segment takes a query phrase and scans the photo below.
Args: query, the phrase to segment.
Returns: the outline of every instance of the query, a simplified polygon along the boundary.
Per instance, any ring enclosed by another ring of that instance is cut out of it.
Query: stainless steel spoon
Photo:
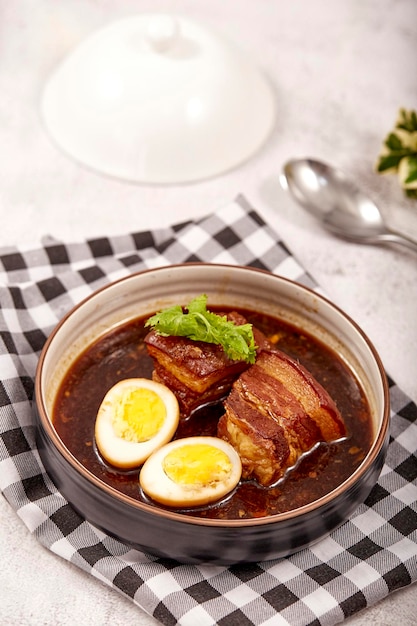
[[[405,235],[388,228],[378,208],[343,172],[317,160],[306,158],[289,160],[283,167],[284,179],[286,185],[298,203],[320,220],[322,224],[328,231],[337,236],[353,242],[368,244],[398,244],[417,252],[417,242]]]

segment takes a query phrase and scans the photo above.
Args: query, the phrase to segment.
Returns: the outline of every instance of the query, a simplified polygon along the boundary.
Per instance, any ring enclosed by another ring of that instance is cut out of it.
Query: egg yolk
[[[158,394],[149,389],[142,388],[125,391],[116,404],[113,420],[113,428],[116,435],[124,440],[138,443],[150,440],[161,428],[166,417],[166,408],[164,403]]]
[[[168,477],[174,482],[178,484],[206,485],[224,481],[231,474],[232,468],[232,464],[227,454],[221,450],[213,446],[205,444],[188,444],[174,449],[164,457],[163,468]]]

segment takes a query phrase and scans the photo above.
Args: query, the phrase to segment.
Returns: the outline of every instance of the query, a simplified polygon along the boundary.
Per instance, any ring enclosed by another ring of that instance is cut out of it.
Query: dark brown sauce
[[[338,486],[358,467],[369,449],[372,437],[372,430],[369,406],[360,385],[349,369],[334,352],[309,335],[290,325],[274,318],[249,311],[241,311],[244,316],[267,335],[277,341],[276,345],[290,356],[299,360],[327,390],[335,401],[344,419],[349,435],[347,439],[339,443],[323,444],[306,456],[296,468],[290,472],[278,486],[266,489],[253,482],[242,482],[231,496],[213,506],[190,510],[194,516],[231,519],[260,517],[284,512],[312,502]],[[54,426],[66,446],[85,467],[106,483],[137,500],[149,502],[140,490],[138,482],[139,470],[123,472],[106,464],[97,453],[94,442],[94,427],[97,411],[106,392],[118,381],[130,377],[151,377],[152,363],[143,342],[145,334],[144,320],[138,319],[109,332],[86,350],[75,362],[67,373],[57,396],[53,417]],[[179,426],[175,438],[194,435],[216,435],[217,422],[222,412],[222,404],[201,409]]]

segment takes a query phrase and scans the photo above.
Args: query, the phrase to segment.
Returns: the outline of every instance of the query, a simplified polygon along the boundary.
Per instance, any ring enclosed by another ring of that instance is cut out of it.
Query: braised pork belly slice
[[[238,452],[241,458],[243,469],[243,477],[247,479],[255,478],[261,485],[268,486],[277,482],[289,468],[295,466],[301,455],[309,451],[319,442],[336,440],[344,436],[345,430],[342,418],[334,402],[317,381],[301,366],[279,351],[261,351],[256,363],[239,376],[233,385],[233,389],[225,402],[225,413],[220,419],[218,426],[218,436],[228,440]],[[290,369],[286,376],[282,376],[285,369]]]
[[[152,379],[165,385],[171,389],[177,398],[180,409],[180,415],[182,419],[187,418],[193,411],[202,406],[223,400],[230,391],[233,383],[239,374],[235,372],[216,382],[202,392],[195,391],[182,382],[177,378],[167,369],[163,367],[156,361],[152,375]]]
[[[304,366],[281,351],[275,349],[271,351],[264,351],[256,363],[265,371],[278,380],[290,391],[301,404],[308,415],[317,425],[321,432],[321,440],[327,442],[336,440],[346,435],[346,428],[342,417],[335,403],[329,394]]]
[[[191,412],[202,405],[220,400],[226,396],[235,380],[249,365],[244,361],[233,361],[226,356],[222,347],[218,345],[175,336],[163,336],[152,330],[145,338],[145,342],[149,355],[153,358],[154,367],[152,378],[168,386],[176,395],[180,405],[181,418],[188,417]],[[261,348],[265,348],[271,345],[263,334],[255,328],[253,328],[255,344]],[[226,318],[238,325],[248,323],[245,317],[236,312],[229,312]]]

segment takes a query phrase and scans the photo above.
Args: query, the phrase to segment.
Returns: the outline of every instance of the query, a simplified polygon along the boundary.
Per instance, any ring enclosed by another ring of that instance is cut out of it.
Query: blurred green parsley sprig
[[[397,173],[400,184],[407,196],[411,198],[417,199],[417,112],[413,110],[409,110],[402,108],[399,111],[396,123],[394,128],[388,135],[384,141],[383,146],[376,165],[376,171],[379,173]]]

